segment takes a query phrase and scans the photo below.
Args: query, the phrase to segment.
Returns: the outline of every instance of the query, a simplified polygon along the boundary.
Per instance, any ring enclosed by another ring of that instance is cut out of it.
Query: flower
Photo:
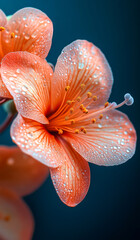
[[[12,191],[8,189],[2,188],[0,186],[0,239],[4,239],[8,240],[13,239],[23,240],[28,239],[26,240],[31,240],[32,238],[34,227],[34,220],[31,211],[22,199]]]
[[[127,116],[115,109],[125,104],[130,105],[134,102],[130,94],[125,94],[125,99],[121,104],[111,103],[107,102],[111,91],[113,80],[112,73],[105,57],[98,48],[91,43],[84,40],[77,40],[64,48],[58,59],[54,72],[45,60],[39,58],[39,57],[26,52],[9,53],[2,61],[2,74],[3,80],[14,99],[19,114],[13,123],[11,130],[11,135],[14,142],[26,153],[50,167],[51,177],[55,188],[61,200],[68,206],[75,206],[83,200],[87,193],[90,182],[90,171],[88,162],[108,166],[120,164],[125,162],[132,157],[135,151],[136,139],[136,133],[134,128]],[[17,69],[21,72],[17,75]]]
[[[25,203],[20,197],[28,194],[32,192],[39,187],[42,183],[47,177],[49,171],[47,166],[45,166],[28,155],[24,153],[17,147],[10,147],[0,146],[0,239],[10,239],[31,240],[32,238],[34,227],[34,220],[31,212],[28,207]]]
[[[25,51],[30,52],[39,56],[43,58],[46,58],[51,46],[53,30],[53,26],[51,21],[46,14],[41,11],[37,9],[31,8],[23,8],[17,12],[12,16],[10,18],[6,18],[5,14],[0,10],[0,62],[5,55],[10,52],[21,51]],[[0,75],[0,97],[7,98],[12,98],[11,94],[10,94],[2,80]]]

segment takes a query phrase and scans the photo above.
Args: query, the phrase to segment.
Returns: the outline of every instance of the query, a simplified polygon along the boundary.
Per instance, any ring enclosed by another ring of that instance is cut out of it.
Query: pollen
[[[70,101],[73,103],[75,103],[75,100]]]
[[[105,108],[109,106],[109,102],[106,102],[104,106]]]
[[[71,115],[74,111],[74,109],[72,108],[70,108],[70,113]]]
[[[87,95],[88,98],[91,98],[92,97],[92,93],[90,92],[88,92]]]
[[[73,118],[71,121],[72,126],[74,123],[75,125],[75,120]]]
[[[80,106],[81,111],[82,110],[84,109],[84,105],[82,103]]]
[[[68,99],[66,103],[69,105],[73,102],[69,100]]]
[[[92,123],[96,123],[96,119],[94,117],[92,120]]]
[[[103,114],[100,114],[99,119],[102,119],[103,118]]]
[[[85,84],[81,84],[81,89],[84,90],[85,86]]]
[[[15,33],[13,31],[11,34],[11,38],[14,38],[15,37]]]
[[[97,96],[93,96],[93,101],[97,101]]]
[[[77,130],[76,128],[75,133],[78,134],[79,132],[78,128]]]
[[[65,91],[68,91],[70,88],[70,86],[66,86],[65,89]]]
[[[1,32],[5,30],[5,28],[1,26],[0,29]]]
[[[59,135],[62,135],[63,134],[63,130],[61,129],[59,129],[58,132]]]
[[[77,101],[80,102],[81,101],[81,97],[79,97],[81,96],[77,97]]]

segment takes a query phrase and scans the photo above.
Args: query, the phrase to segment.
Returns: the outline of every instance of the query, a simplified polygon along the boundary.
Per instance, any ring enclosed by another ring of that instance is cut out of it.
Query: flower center
[[[47,130],[51,132],[56,132],[60,135],[61,135],[65,132],[69,132],[77,134],[82,133],[80,134],[85,134],[89,131],[85,128],[89,125],[94,124],[98,121],[98,124],[104,117],[104,115],[107,111],[118,108],[125,104],[129,106],[133,104],[134,100],[132,96],[128,93],[124,95],[124,101],[118,105],[114,102],[111,103],[107,102],[101,107],[100,108],[95,110],[92,106],[95,106],[96,101],[98,107],[98,96],[93,95],[92,92],[85,90],[90,89],[83,83],[82,83],[74,99],[67,99],[68,92],[70,91],[70,86],[66,86],[65,88],[65,92],[63,100],[60,106],[56,112],[49,117],[48,116],[49,124],[48,126],[47,124]]]
[[[6,45],[8,43],[9,43],[11,48],[14,49],[14,45],[15,41],[14,42],[15,37],[16,37],[14,32],[9,31],[9,30],[2,26],[0,26],[0,41],[1,39],[2,34],[5,30],[7,34],[8,34],[6,39],[5,40]],[[1,56],[2,54],[1,58],[2,56],[3,58],[4,54],[2,50],[2,46],[1,49]]]

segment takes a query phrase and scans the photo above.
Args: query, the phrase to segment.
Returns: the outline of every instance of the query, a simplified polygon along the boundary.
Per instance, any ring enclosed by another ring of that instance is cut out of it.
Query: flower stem
[[[4,122],[0,125],[0,133],[2,133],[9,125],[12,121],[15,115],[16,114],[9,113],[7,116],[7,117]]]

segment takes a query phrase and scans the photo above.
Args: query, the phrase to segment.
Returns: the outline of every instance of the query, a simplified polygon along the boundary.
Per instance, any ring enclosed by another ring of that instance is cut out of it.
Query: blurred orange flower
[[[12,125],[11,134],[13,141],[26,153],[50,167],[51,177],[56,190],[61,200],[69,206],[74,206],[81,202],[87,193],[90,182],[90,171],[88,162],[108,166],[115,165],[123,163],[132,157],[135,151],[136,139],[136,131],[126,115],[114,109],[116,109],[124,104],[129,105],[133,104],[133,99],[130,94],[125,94],[125,99],[121,104],[111,103],[107,102],[111,91],[113,80],[111,70],[105,57],[98,48],[91,43],[84,40],[78,40],[65,47],[58,59],[54,72],[46,61],[30,53],[24,52],[10,53],[6,55],[2,62],[2,78],[14,100],[19,114]]]
[[[8,53],[10,52],[21,51],[26,51],[37,55],[43,58],[46,58],[51,46],[53,31],[53,26],[51,21],[46,14],[41,11],[37,9],[31,8],[23,8],[17,12],[9,18],[6,18],[5,14],[0,10],[0,64],[1,66],[1,61],[4,56]],[[10,94],[2,80],[0,75],[0,97],[7,98],[12,98],[11,94]]]

